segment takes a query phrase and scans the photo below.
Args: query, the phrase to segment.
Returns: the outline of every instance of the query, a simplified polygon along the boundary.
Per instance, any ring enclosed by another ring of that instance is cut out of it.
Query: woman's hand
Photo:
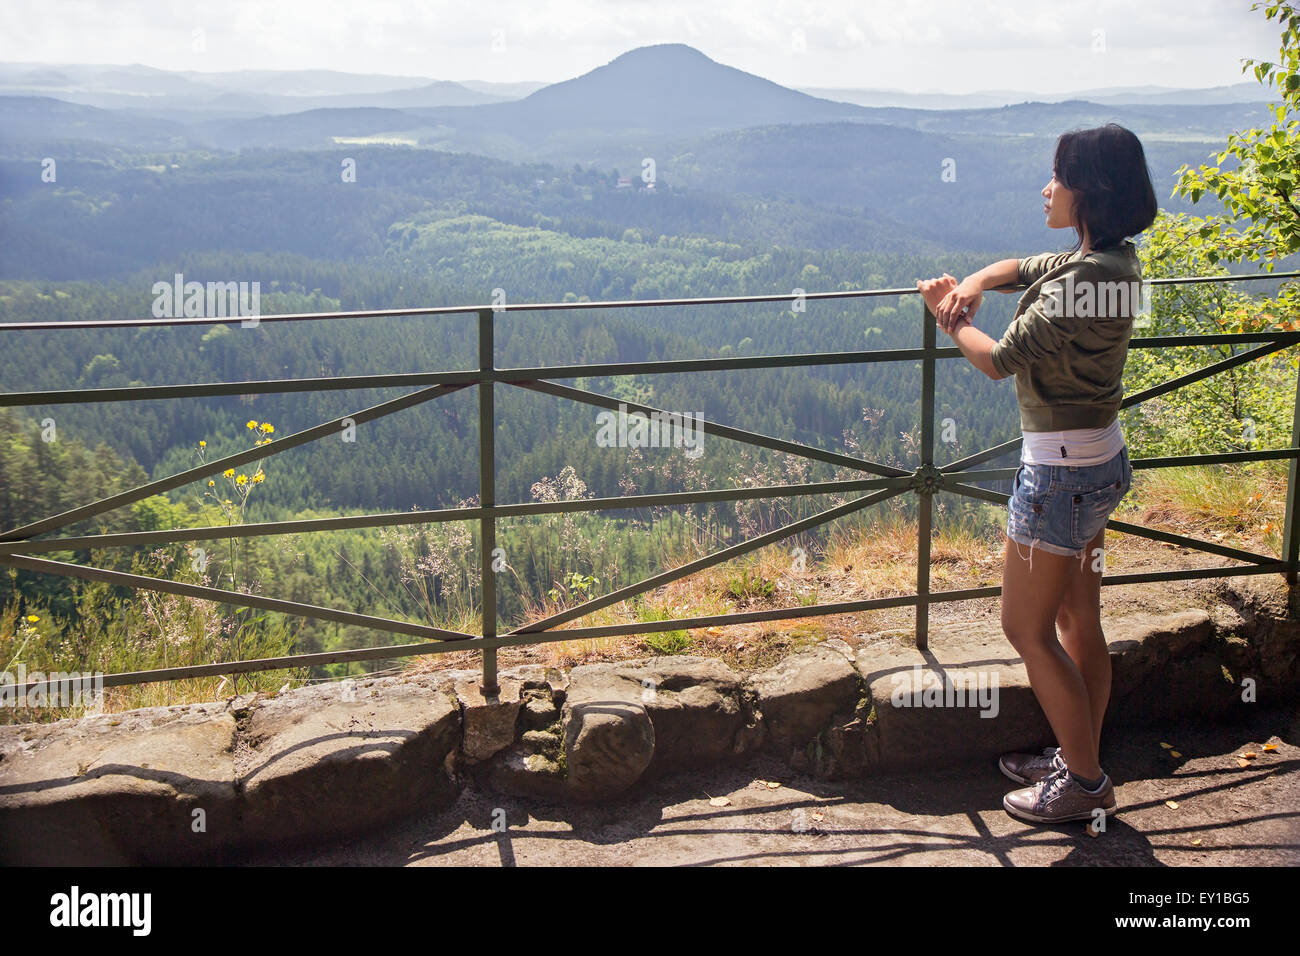
[[[954,277],[946,273],[940,278],[925,280],[918,280],[917,286],[932,314],[936,316],[937,325],[951,336],[961,327],[970,323],[970,315],[973,315],[973,308],[969,313],[965,313],[953,304],[962,301],[954,298],[962,289]],[[978,294],[975,307],[978,308]]]
[[[981,305],[983,289],[979,283],[967,278],[950,290],[936,309],[932,309],[940,326],[947,331],[953,330],[956,323],[962,320],[972,323],[976,312]]]
[[[917,281],[917,287],[930,311],[938,317],[938,312],[940,305],[957,285],[955,278],[945,273],[941,278]]]

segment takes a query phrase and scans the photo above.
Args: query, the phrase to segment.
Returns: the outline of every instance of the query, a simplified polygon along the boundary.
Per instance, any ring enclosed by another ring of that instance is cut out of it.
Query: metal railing
[[[0,408],[408,386],[418,390],[301,431],[0,534],[0,565],[347,624],[424,639],[415,643],[166,668],[104,676],[103,687],[347,662],[392,659],[467,650],[482,652],[482,682],[485,692],[496,691],[498,647],[840,614],[913,605],[917,648],[926,649],[930,603],[995,596],[999,585],[932,592],[929,578],[933,496],[941,490],[1005,505],[1010,497],[970,483],[1013,478],[1015,467],[980,469],[974,467],[1020,447],[1019,437],[938,468],[934,463],[935,370],[937,359],[964,358],[959,348],[936,346],[936,319],[924,308],[922,348],[544,367],[497,368],[494,361],[494,313],[689,306],[861,298],[918,294],[915,287],[828,293],[447,307],[259,316],[266,323],[384,317],[477,314],[479,368],[461,371],[27,392],[0,394]],[[662,409],[557,383],[561,379],[920,360],[922,409],[919,467],[912,471],[708,421],[698,425],[707,434],[834,465],[874,477],[800,484],[547,502],[496,504],[495,391],[497,385],[514,386],[615,411],[668,414]],[[41,536],[158,494],[282,452],[475,385],[479,396],[479,505],[470,507],[69,537]],[[38,557],[45,552],[445,522],[479,522],[483,633],[477,635],[427,625]],[[866,491],[862,496],[506,632],[498,633],[495,571],[492,566],[498,518]],[[919,496],[916,594],[872,599],[556,630],[562,624],[909,491]],[[1298,393],[1290,448],[1131,460],[1134,470],[1285,458],[1290,460],[1282,559],[1111,519],[1107,528],[1244,562],[1242,566],[1184,569],[1103,576],[1102,585],[1282,572],[1292,584],[1300,567],[1300,511],[1297,506],[1297,459],[1300,455],[1300,397]],[[1125,409],[1300,342],[1300,332],[1271,330],[1263,332],[1134,337],[1130,349],[1258,342],[1255,347],[1124,398]],[[232,324],[240,317],[4,323],[0,334],[23,331]],[[1227,277],[1205,276],[1146,280],[1147,285],[1280,279],[1300,276],[1294,272]]]

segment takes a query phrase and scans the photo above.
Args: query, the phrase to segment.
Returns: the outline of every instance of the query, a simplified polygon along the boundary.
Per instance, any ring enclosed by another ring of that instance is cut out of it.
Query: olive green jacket
[[[1116,417],[1123,396],[1122,375],[1134,321],[1141,304],[1141,268],[1132,241],[1124,240],[1118,246],[1088,253],[1047,253],[1018,260],[1018,284],[1028,284],[1009,327],[991,351],[992,366],[1003,376],[1014,375],[1023,431],[1040,432],[1108,426]]]

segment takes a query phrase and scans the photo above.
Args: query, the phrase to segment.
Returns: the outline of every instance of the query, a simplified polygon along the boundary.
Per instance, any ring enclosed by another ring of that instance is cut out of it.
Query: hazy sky
[[[637,46],[669,42],[687,43],[720,62],[790,86],[878,87],[956,92],[1001,88],[1051,93],[1102,86],[1156,85],[1195,87],[1242,82],[1240,57],[1272,58],[1278,50],[1278,28],[1245,0],[836,0],[824,3],[792,0],[341,0],[3,0],[0,4],[0,61],[143,64],[165,69],[219,70],[320,68],[453,79],[561,81],[586,72]]]

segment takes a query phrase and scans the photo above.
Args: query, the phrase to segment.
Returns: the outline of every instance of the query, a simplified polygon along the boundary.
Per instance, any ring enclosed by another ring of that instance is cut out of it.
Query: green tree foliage
[[[1233,157],[1235,168],[1217,166],[1182,167],[1175,192],[1196,201],[1212,192],[1225,211],[1202,216],[1160,214],[1141,249],[1146,279],[1193,274],[1228,275],[1222,263],[1251,260],[1271,272],[1278,261],[1300,250],[1300,208],[1297,204],[1296,179],[1300,161],[1300,10],[1284,2],[1269,3],[1265,14],[1283,27],[1278,63],[1244,62],[1243,71],[1253,65],[1256,80],[1275,86],[1282,100],[1273,107],[1274,126],[1231,134],[1217,162]],[[1126,434],[1144,454],[1192,454],[1279,447],[1289,444],[1298,366],[1294,348],[1252,361],[1147,402],[1125,413]],[[1138,331],[1145,336],[1300,330],[1300,283],[1285,282],[1274,299],[1248,294],[1241,287],[1223,283],[1158,287],[1151,295],[1151,312]],[[1125,378],[1127,392],[1138,391],[1244,351],[1242,345],[1228,345],[1130,350]]]

